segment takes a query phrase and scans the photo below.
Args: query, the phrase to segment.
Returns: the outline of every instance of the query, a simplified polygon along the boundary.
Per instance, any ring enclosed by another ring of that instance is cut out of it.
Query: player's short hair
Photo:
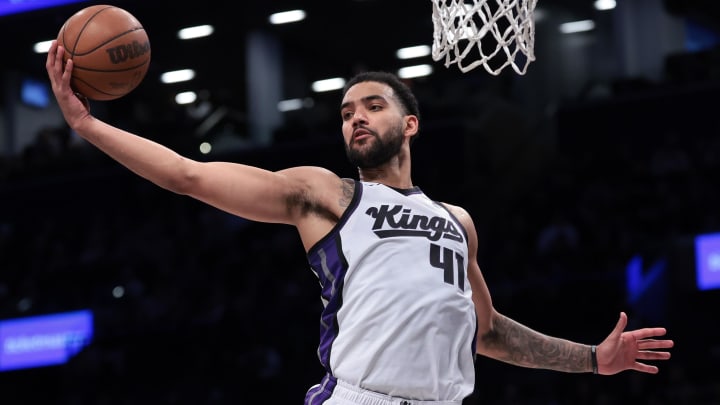
[[[350,79],[344,86],[342,94],[344,97],[349,88],[356,84],[364,82],[377,82],[385,84],[391,87],[399,103],[404,110],[405,115],[415,115],[420,121],[420,113],[417,99],[409,87],[393,73],[378,71],[368,71],[359,73]]]

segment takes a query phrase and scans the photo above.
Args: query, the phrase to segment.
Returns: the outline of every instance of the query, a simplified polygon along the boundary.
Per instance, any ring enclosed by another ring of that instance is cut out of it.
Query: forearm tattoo
[[[548,369],[566,372],[591,372],[591,359],[589,346],[545,335],[535,331],[507,317],[500,315],[495,320],[492,326],[492,330],[482,337],[483,342],[498,360],[519,366]]]

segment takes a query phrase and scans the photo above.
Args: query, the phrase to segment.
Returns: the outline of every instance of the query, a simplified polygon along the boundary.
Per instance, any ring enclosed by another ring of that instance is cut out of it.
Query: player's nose
[[[363,124],[367,124],[367,115],[365,111],[361,109],[359,109],[354,112],[352,120],[353,121],[353,125],[356,126]]]

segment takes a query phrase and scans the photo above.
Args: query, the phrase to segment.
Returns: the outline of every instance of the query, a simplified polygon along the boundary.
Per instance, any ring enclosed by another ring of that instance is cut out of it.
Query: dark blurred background
[[[631,327],[666,326],[677,347],[656,376],[628,372],[607,378],[517,368],[479,357],[476,390],[466,404],[720,404],[720,324],[717,314],[720,289],[701,290],[696,282],[695,237],[720,232],[720,125],[717,102],[720,91],[720,6],[711,1],[620,0],[614,9],[596,10],[592,0],[538,0],[535,57],[524,77],[509,71],[493,77],[480,68],[467,73],[424,57],[434,67],[432,75],[407,80],[421,101],[423,134],[414,146],[413,179],[431,197],[466,207],[479,231],[479,261],[499,311],[539,331],[587,343],[599,343],[613,328],[621,311],[628,312]],[[65,364],[0,372],[0,404],[298,404],[323,374],[316,356],[321,305],[317,280],[311,272],[293,227],[249,222],[156,187],[94,150],[68,130],[52,98],[45,106],[30,106],[19,95],[26,79],[45,84],[44,55],[31,52],[34,42],[54,38],[64,20],[91,1],[0,17],[2,98],[0,102],[0,321],[90,308],[96,326],[92,342]],[[92,103],[94,113],[114,124],[164,144],[193,159],[236,161],[274,170],[296,165],[323,165],[342,176],[357,177],[344,158],[338,112],[340,92],[312,93],[310,82],[367,69],[396,70],[406,62],[395,59],[395,48],[432,43],[431,1],[249,1],[234,4],[209,0],[202,2],[116,1],[142,21],[152,43],[153,57],[147,77],[135,91],[119,100]],[[216,25],[214,36],[183,43],[173,37],[178,28],[202,22]],[[296,8],[308,10],[307,20],[279,28],[266,23],[269,13]],[[163,71],[188,67],[198,72],[195,81],[165,86],[157,80]],[[559,23],[589,19],[595,22],[593,31],[560,34]],[[307,100],[302,110],[278,112],[274,102],[292,97]],[[177,92],[193,89],[201,96],[195,104],[179,106],[172,101]],[[213,146],[210,153],[200,152],[202,142]]]

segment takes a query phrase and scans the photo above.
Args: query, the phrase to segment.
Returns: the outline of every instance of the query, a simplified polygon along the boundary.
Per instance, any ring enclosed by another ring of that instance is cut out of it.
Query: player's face
[[[364,169],[376,167],[386,163],[400,152],[404,137],[404,128],[403,115],[393,96],[393,91],[391,87],[377,82],[363,82],[355,85],[348,90],[342,103],[341,112],[343,123],[342,129],[345,141],[345,147],[348,158],[353,165]]]

